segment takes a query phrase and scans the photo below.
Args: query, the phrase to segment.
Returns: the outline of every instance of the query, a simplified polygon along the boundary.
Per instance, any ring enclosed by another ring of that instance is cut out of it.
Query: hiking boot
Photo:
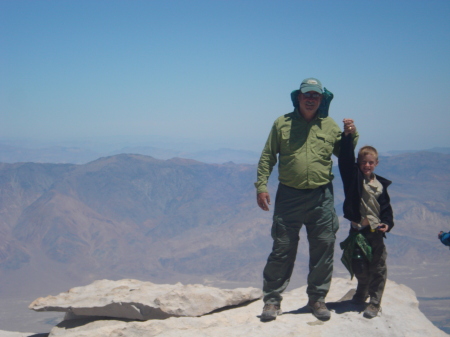
[[[365,318],[369,318],[369,319],[373,318],[377,316],[380,311],[381,313],[381,308],[379,304],[369,303],[369,304],[366,308],[363,315]]]
[[[265,304],[263,308],[263,311],[260,317],[260,320],[263,321],[268,321],[275,320],[277,316],[281,314],[282,312],[280,306],[281,305],[271,304]]]
[[[310,310],[315,317],[320,320],[329,320],[331,316],[331,314],[324,302],[320,302],[318,301],[314,302],[310,300],[307,305]]]

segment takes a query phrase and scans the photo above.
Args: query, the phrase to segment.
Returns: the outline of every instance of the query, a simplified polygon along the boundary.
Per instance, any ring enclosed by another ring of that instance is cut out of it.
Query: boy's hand
[[[382,224],[384,223],[380,224],[378,227],[378,230],[382,232],[386,232],[389,228],[390,227],[386,224]]]
[[[344,126],[344,131],[345,135],[352,134],[354,134],[356,132],[356,128],[352,119],[345,119],[343,120]]]

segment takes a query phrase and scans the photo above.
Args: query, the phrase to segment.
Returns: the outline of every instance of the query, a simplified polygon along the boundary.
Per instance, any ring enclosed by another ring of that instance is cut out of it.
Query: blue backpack
[[[449,246],[450,246],[450,232],[446,233],[443,233],[441,237],[440,238],[441,241],[444,245]]]

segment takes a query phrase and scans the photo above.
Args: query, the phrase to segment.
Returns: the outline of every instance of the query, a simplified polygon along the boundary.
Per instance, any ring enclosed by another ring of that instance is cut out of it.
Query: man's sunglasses
[[[303,97],[308,99],[312,98],[315,99],[319,99],[321,96],[321,94],[317,93],[302,93]]]

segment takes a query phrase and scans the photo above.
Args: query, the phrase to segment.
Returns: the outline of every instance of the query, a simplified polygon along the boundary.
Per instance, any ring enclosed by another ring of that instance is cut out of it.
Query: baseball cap
[[[300,91],[301,93],[305,93],[311,91],[313,91],[323,94],[322,84],[321,83],[318,79],[314,78],[306,78],[308,79],[303,80],[300,86]]]

